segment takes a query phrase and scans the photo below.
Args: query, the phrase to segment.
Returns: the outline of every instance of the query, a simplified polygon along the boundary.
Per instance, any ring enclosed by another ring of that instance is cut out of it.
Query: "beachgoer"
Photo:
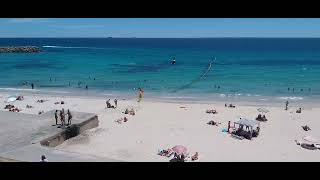
[[[88,85],[87,84],[85,88],[88,89]]]
[[[129,114],[129,111],[126,107],[125,113],[124,111],[125,114]]]
[[[257,116],[256,120],[262,120],[261,114],[258,114],[258,118]]]
[[[303,89],[302,89],[299,91],[303,91]]]
[[[123,119],[124,122],[127,122],[128,120],[127,116],[126,118],[125,116]]]
[[[111,106],[110,101],[109,103],[110,99],[109,98],[106,102],[107,108],[110,108]]]
[[[131,115],[135,115],[135,112],[133,108],[132,107],[130,111],[127,112]]]
[[[47,157],[46,159],[45,155],[42,155],[41,158],[40,162],[48,162]]]
[[[64,126],[65,126],[65,115],[63,107],[62,110],[60,112],[61,125]]]
[[[144,93],[144,90],[141,88],[139,88],[139,95],[138,102],[140,102],[143,97]]]
[[[27,104],[26,107],[27,108],[33,108],[33,106]]]
[[[191,158],[192,161],[194,161],[198,159],[198,152],[196,152]]]
[[[263,114],[262,119],[263,121],[267,121],[265,114],[264,116]]]
[[[225,104],[225,107],[227,107],[227,104]]]
[[[69,108],[67,111],[68,117],[68,125],[71,125],[72,115],[70,111],[69,112]]]
[[[57,126],[58,124],[58,110],[56,110],[54,114],[56,123]]]
[[[288,91],[290,91],[290,88],[288,86]]]
[[[297,113],[301,113],[302,111],[302,109],[300,108],[295,112]]]
[[[176,64],[175,56],[171,62],[172,66],[174,64]]]
[[[306,124],[305,126],[302,126],[303,130],[307,131],[311,130],[310,127],[309,128]]]
[[[117,107],[117,99],[114,99],[115,107]]]
[[[34,84],[32,82],[31,86],[33,90],[34,88]]]
[[[96,80],[96,78],[95,78],[92,80]]]
[[[286,105],[285,110],[288,110],[288,107],[289,103],[290,102],[286,101]]]

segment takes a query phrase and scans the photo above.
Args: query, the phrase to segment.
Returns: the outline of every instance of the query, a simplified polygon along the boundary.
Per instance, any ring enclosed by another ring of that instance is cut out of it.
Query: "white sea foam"
[[[221,94],[218,96],[222,97],[226,97],[226,95],[225,94]]]
[[[197,97],[187,97],[189,96],[181,97],[169,96],[165,96],[161,98],[170,99],[184,99],[188,98],[190,99],[194,99]]]
[[[46,45],[41,47],[48,48],[60,48],[75,49],[105,49],[107,48],[103,48],[91,47],[75,47],[69,46],[71,47],[67,46],[58,46]]]
[[[4,90],[13,91],[40,91],[35,89],[30,89],[16,88],[0,88],[0,90]]]
[[[280,97],[277,99],[290,100],[301,100],[304,98],[302,97],[288,96],[290,97]]]

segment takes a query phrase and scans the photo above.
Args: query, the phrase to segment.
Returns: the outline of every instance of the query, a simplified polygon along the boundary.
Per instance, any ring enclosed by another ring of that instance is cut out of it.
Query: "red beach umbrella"
[[[183,155],[181,154],[186,155],[187,153],[187,148],[185,146],[179,145],[177,145],[173,147],[172,150],[179,155]]]

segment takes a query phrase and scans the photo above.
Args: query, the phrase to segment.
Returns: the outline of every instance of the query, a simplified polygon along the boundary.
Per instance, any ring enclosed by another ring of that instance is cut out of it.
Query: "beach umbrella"
[[[258,108],[257,111],[259,112],[266,113],[270,111],[265,108]]]
[[[6,103],[8,103],[13,102],[17,100],[17,97],[13,96],[9,97],[6,101]]]
[[[187,148],[185,146],[179,145],[177,145],[173,147],[172,150],[179,155],[183,155],[181,154],[186,155],[187,153]]]

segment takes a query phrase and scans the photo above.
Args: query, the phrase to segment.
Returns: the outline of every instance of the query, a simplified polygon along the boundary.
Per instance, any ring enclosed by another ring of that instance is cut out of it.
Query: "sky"
[[[148,38],[193,38],[216,37],[320,37],[320,18],[244,18],[0,18],[0,37],[125,37]]]

